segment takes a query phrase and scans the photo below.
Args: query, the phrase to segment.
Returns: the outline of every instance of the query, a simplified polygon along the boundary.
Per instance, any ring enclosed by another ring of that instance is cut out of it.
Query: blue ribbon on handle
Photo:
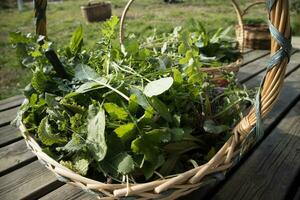
[[[256,115],[256,125],[255,127],[247,137],[246,140],[255,137],[255,141],[258,142],[264,135],[263,125],[261,113],[261,92],[263,85],[265,81],[266,75],[272,68],[276,66],[280,63],[286,58],[290,59],[292,47],[291,42],[291,38],[287,38],[272,24],[270,20],[269,21],[269,28],[271,35],[276,41],[280,46],[280,49],[272,55],[267,65],[267,69],[265,74],[260,84],[260,86],[257,92],[256,97],[255,103]],[[269,12],[270,13],[274,6],[277,1],[278,0],[269,0],[265,3],[267,3],[267,8]],[[242,149],[241,153],[242,151],[243,153],[243,147]]]

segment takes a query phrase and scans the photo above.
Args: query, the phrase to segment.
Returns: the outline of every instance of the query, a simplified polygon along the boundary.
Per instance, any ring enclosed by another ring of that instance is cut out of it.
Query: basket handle
[[[291,29],[290,25],[289,2],[288,0],[267,0],[267,7],[269,14],[269,27],[271,35],[271,56],[270,60],[267,64],[267,71],[261,82],[260,87],[257,93],[255,105],[252,107],[247,116],[244,117],[237,125],[234,130],[234,134],[239,134],[242,138],[246,137],[255,126],[255,135],[260,139],[263,135],[262,124],[261,119],[265,117],[269,112],[272,108],[276,101],[278,97],[284,81],[285,73],[286,69],[291,53],[292,46],[291,43]]]

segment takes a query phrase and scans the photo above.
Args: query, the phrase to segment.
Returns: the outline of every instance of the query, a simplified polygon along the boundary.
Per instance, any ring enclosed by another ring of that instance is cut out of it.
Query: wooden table
[[[287,70],[285,81],[282,92],[276,105],[265,121],[265,128],[266,136],[263,141],[240,162],[228,175],[226,180],[217,183],[217,186],[209,186],[181,199],[205,199],[222,200],[255,199],[278,200],[300,200],[300,82],[300,51],[294,50],[291,60]],[[37,159],[27,148],[18,130],[10,125],[11,120],[15,117],[17,110],[23,99],[23,96],[17,96],[1,101],[0,102],[0,199],[5,200],[28,199],[58,200],[65,199],[95,199],[95,197],[76,188],[58,181],[53,174],[37,161]],[[259,82],[264,74],[266,63],[269,57],[267,51],[251,51],[245,52],[245,64],[240,70],[238,77],[240,82],[248,87],[253,87],[258,86]]]

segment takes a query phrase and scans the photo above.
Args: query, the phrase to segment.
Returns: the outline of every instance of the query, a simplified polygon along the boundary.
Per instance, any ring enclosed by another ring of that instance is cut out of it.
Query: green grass
[[[126,33],[133,33],[140,37],[145,37],[151,33],[154,28],[159,32],[171,31],[176,26],[186,24],[190,18],[193,18],[202,21],[206,26],[208,30],[214,30],[220,27],[225,27],[236,24],[236,16],[229,1],[217,0],[185,0],[184,3],[174,4],[164,4],[162,0],[138,0],[132,6],[128,13],[128,17],[126,25]],[[9,43],[8,34],[14,31],[30,32],[34,33],[34,24],[32,3],[27,3],[23,12],[18,12],[17,8],[5,9],[0,9],[0,55],[0,99],[6,98],[21,93],[21,91],[30,80],[30,71],[21,67],[18,62],[14,51]],[[58,47],[67,44],[72,33],[80,24],[83,25],[85,47],[92,47],[99,38],[100,23],[86,24],[80,12],[80,6],[86,4],[88,0],[64,0],[64,3],[49,3],[47,12],[48,32],[49,38],[55,42]],[[126,0],[111,0],[113,7],[113,14],[119,16],[126,3]],[[248,16],[251,18],[266,18],[265,10],[256,7]],[[291,21],[296,27],[293,34],[300,34],[300,23],[296,20]]]

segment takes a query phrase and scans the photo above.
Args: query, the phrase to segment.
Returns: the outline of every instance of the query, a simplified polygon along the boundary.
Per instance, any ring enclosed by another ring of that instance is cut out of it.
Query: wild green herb
[[[162,37],[162,46],[152,43],[158,47],[152,48],[144,47],[152,42],[140,43],[130,38],[122,48],[116,41],[116,27],[119,20],[114,16],[110,21],[106,22],[103,26],[96,49],[83,49],[83,31],[80,26],[74,33],[68,47],[55,51],[54,44],[45,38],[15,33],[10,36],[17,47],[24,65],[30,68],[34,74],[30,84],[25,88],[24,93],[27,99],[19,111],[18,118],[26,127],[29,133],[34,135],[44,151],[63,165],[82,175],[103,181],[112,180],[122,182],[124,176],[128,177],[130,181],[143,181],[156,178],[158,173],[164,176],[181,172],[194,166],[205,162],[213,156],[230,135],[230,130],[240,118],[242,113],[250,99],[247,91],[238,87],[233,74],[224,75],[230,83],[225,87],[217,87],[210,79],[209,74],[198,72],[197,67],[223,61],[224,55],[232,50],[219,44],[217,38],[226,33],[220,31],[211,38],[202,29],[192,33],[182,33],[177,29],[169,36],[174,35],[174,44],[170,37]],[[217,54],[214,62],[208,61],[212,55],[207,53],[202,55],[202,47],[221,53]],[[236,59],[228,55],[225,60]],[[185,38],[184,43],[177,38]],[[198,58],[191,61],[194,56]]]

